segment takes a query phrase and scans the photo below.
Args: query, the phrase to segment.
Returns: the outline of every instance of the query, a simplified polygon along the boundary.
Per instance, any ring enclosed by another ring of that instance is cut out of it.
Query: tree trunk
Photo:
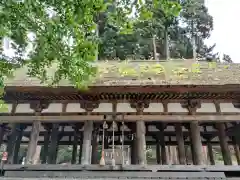
[[[169,60],[170,59],[170,55],[169,42],[168,32],[168,28],[169,27],[165,26],[165,33],[164,31],[165,35],[164,33],[165,39],[165,49],[166,59]]]
[[[194,25],[193,19],[191,22],[192,30],[192,45],[193,55],[193,59],[196,60],[197,58],[197,54],[196,49],[197,51],[196,44],[196,39]]]
[[[154,57],[155,61],[159,61],[159,58],[157,53],[156,42],[156,37],[157,36],[153,35],[153,49]]]

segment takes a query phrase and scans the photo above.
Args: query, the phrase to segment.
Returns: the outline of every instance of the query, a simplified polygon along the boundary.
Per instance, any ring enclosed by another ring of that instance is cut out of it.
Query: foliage
[[[65,163],[70,163],[72,158],[72,146],[59,146],[59,148],[57,158],[57,162],[58,164]],[[147,146],[146,149],[146,157],[149,165],[152,161],[154,165],[155,164],[157,160],[156,157],[156,146]],[[216,164],[223,164],[223,160],[222,156],[221,149],[219,146],[214,146],[213,149],[213,153],[214,159],[216,162]],[[192,160],[192,157],[191,150],[190,146],[185,146],[186,150],[186,154],[189,164]],[[229,151],[231,152],[231,156],[235,165],[236,162],[237,164],[234,151]],[[100,160],[101,152],[101,147],[100,145],[98,150],[99,154],[99,158]],[[0,158],[1,156],[1,155],[4,150],[2,149],[0,149]]]
[[[182,0],[182,4],[183,8],[181,12],[181,16],[183,19],[185,23],[193,23],[193,27],[189,25],[187,29],[190,34],[192,32],[192,28],[194,28],[194,32],[196,36],[197,35],[203,38],[206,38],[210,36],[210,33],[213,28],[213,20],[212,16],[209,15],[208,12],[207,8],[199,1],[193,0]]]
[[[72,150],[73,150],[72,146],[60,146],[58,152],[57,159],[57,163],[59,164],[63,163],[67,163],[71,162],[72,156]]]
[[[57,62],[57,69],[52,80],[53,84],[57,83],[62,79],[67,79],[78,87],[85,85],[97,71],[94,65],[98,43],[97,30],[98,24],[104,18],[109,26],[118,30],[116,34],[121,35],[132,33],[132,27],[134,22],[143,21],[152,17],[151,11],[147,11],[146,4],[142,0],[131,1],[123,0],[119,1],[115,0],[82,0],[68,1],[64,0],[50,1],[46,0],[38,1],[40,0],[28,1],[2,0],[0,3],[0,39],[7,38],[11,39],[11,47],[15,49],[14,63],[7,60],[3,55],[3,51],[1,48],[0,77],[6,76],[8,72],[26,64],[29,69],[29,75],[41,79],[43,82],[48,80],[49,78],[46,68]],[[166,0],[153,0],[153,6],[160,6],[165,13],[172,16],[178,14],[176,8],[179,4]],[[137,15],[133,21],[129,16],[132,12],[134,6]]]
[[[166,49],[168,47],[172,58],[180,59],[183,58],[192,58],[192,46],[190,34],[193,30],[191,25],[194,24],[194,30],[197,41],[197,52],[200,57],[204,57],[211,55],[214,59],[218,58],[217,54],[213,54],[214,46],[209,47],[204,44],[204,40],[210,36],[213,22],[212,18],[208,13],[207,8],[196,0],[181,0],[179,5],[176,0],[144,1],[138,0],[134,1],[120,0],[119,1],[101,0],[68,1],[64,0],[52,2],[46,1],[21,1],[5,0],[0,3],[1,8],[0,13],[1,22],[0,33],[1,40],[5,37],[11,39],[11,47],[15,49],[16,53],[15,57],[11,58],[5,56],[1,49],[0,74],[1,82],[16,69],[26,64],[29,69],[29,75],[37,77],[43,81],[51,82],[56,85],[60,79],[67,79],[78,87],[86,87],[93,78],[98,72],[94,62],[97,58],[96,50],[98,50],[98,59],[118,59],[122,60],[131,59],[151,59],[154,57],[153,52],[153,41],[152,37],[156,36],[156,49],[161,59],[166,59]],[[58,66],[53,78],[51,73],[45,69],[54,64]],[[174,70],[175,74],[183,74],[184,69]],[[166,45],[166,35],[170,38]],[[134,74],[133,69],[127,73]],[[123,74],[123,67],[119,70]],[[98,34],[95,32],[98,28]]]
[[[204,44],[204,40],[209,37],[213,27],[213,19],[209,14],[207,8],[196,0],[180,0],[181,8],[180,15],[177,17],[172,14],[170,15],[164,12],[163,11],[161,6],[153,6],[152,1],[148,0],[146,8],[152,13],[152,18],[142,21],[135,21],[133,24],[133,33],[128,35],[118,34],[118,29],[114,27],[114,28],[107,23],[101,28],[102,30],[99,35],[101,39],[99,57],[101,59],[118,59],[123,60],[128,58],[135,59],[150,59],[154,57],[153,52],[153,36],[155,36],[157,53],[159,54],[161,59],[166,59],[166,49],[168,47],[172,58],[193,58],[192,49],[191,34],[193,30],[195,35],[197,48],[197,52],[201,57],[205,57],[208,54],[212,53],[214,47],[208,47]],[[179,10],[179,6],[174,7]],[[193,9],[196,13],[192,14]],[[192,22],[194,26],[192,30]]]
[[[223,55],[223,60],[228,63],[232,63],[233,62],[230,56],[226,54]]]

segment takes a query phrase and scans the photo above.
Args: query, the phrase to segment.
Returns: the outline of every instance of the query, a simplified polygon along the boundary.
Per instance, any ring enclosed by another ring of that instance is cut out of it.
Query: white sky
[[[230,55],[233,61],[237,63],[240,63],[240,50],[238,50],[240,41],[240,20],[238,19],[240,16],[240,9],[239,11],[240,4],[240,0],[205,0],[206,5],[209,9],[209,13],[213,16],[214,24],[214,29],[208,41],[207,39],[207,44],[211,45],[215,43],[216,43],[216,47],[215,51],[224,53]]]

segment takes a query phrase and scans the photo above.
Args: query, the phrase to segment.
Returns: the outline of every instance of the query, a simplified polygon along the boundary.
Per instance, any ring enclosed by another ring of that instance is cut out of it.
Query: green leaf
[[[97,35],[94,31],[98,23],[100,35],[103,36],[106,26],[111,25],[112,29],[110,33],[104,36],[119,37],[119,41],[135,39],[135,25],[140,22],[144,22],[153,18],[154,9],[149,8],[148,4],[141,0],[137,0],[136,3],[131,1],[123,0],[121,2],[109,0],[74,0],[51,1],[47,0],[35,1],[24,1],[21,3],[11,0],[1,0],[0,5],[1,9],[0,14],[0,34],[1,40],[5,37],[10,37],[13,42],[13,47],[19,55],[24,54],[29,48],[30,43],[28,37],[29,32],[34,33],[35,39],[31,43],[32,49],[29,54],[27,60],[22,58],[16,58],[18,66],[8,63],[4,57],[0,64],[0,75],[4,78],[9,76],[14,70],[23,66],[27,66],[29,75],[38,78],[44,83],[56,85],[63,79],[67,79],[78,88],[85,88],[92,81],[92,77],[96,76],[96,69],[90,64],[95,61],[97,49],[101,54],[101,49]],[[171,17],[177,15],[180,10],[180,4],[166,0],[153,0],[154,8],[160,8],[167,17]],[[133,19],[128,16],[133,12],[133,7],[137,2],[137,12],[140,18]],[[117,39],[106,42],[110,44],[117,44]],[[122,52],[118,54],[124,54],[128,49],[117,48]],[[113,52],[109,47],[109,54]],[[53,13],[48,13],[50,8]],[[146,30],[144,33],[150,31]]]

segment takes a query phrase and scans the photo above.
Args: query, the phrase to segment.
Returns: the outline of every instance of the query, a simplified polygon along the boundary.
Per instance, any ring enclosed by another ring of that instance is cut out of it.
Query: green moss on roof
[[[199,62],[195,62],[191,60],[172,60],[174,61],[162,62],[159,63],[155,61],[130,61],[126,62],[112,61],[99,61],[97,64],[99,71],[96,76],[91,85],[104,85],[108,86],[113,85],[165,85],[169,84],[174,85],[184,84],[207,85],[240,84],[240,64],[225,64],[215,63]],[[41,84],[39,79],[27,76],[27,67],[24,67],[17,70],[16,71],[13,78],[10,78],[5,81],[6,86],[45,86],[48,84]],[[66,80],[62,80],[59,84],[59,86],[70,86],[71,84]],[[54,74],[55,70],[54,66],[48,69],[48,75],[51,76]]]

